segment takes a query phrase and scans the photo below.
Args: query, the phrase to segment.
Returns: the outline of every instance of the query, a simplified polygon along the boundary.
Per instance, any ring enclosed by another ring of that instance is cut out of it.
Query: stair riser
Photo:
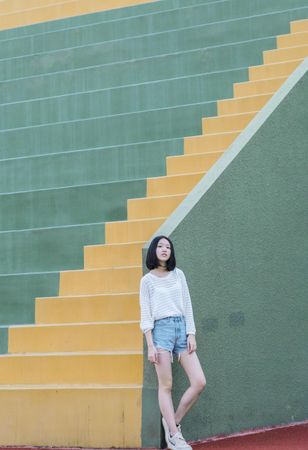
[[[300,20],[295,22],[291,22],[291,31],[292,33],[303,32],[307,32],[308,30],[308,19],[304,20]]]
[[[1,446],[23,446],[70,447],[93,448],[109,448],[113,447],[126,448],[138,448],[142,445],[140,440],[141,420],[141,388],[101,389],[95,387],[87,389],[86,387],[78,389],[70,388],[62,389],[56,388],[41,389],[37,388],[0,390],[0,424]],[[16,414],[12,414],[13,410]]]
[[[140,330],[139,323],[130,324],[124,323],[122,324],[106,324],[100,325],[96,324],[86,325],[57,326],[9,328],[9,341],[8,349],[9,353],[33,353],[56,352],[75,352],[98,351],[120,351],[129,350],[142,351],[142,335]]]
[[[269,94],[265,95],[238,99],[224,100],[218,101],[218,114],[221,115],[235,114],[248,112],[252,112],[260,110],[269,100],[273,94]]]
[[[139,297],[136,293],[130,295],[96,296],[82,297],[42,298],[44,299],[36,298],[36,324],[42,324],[67,323],[78,323],[87,322],[106,321],[139,320],[140,313],[139,308]]]
[[[60,282],[59,295],[78,295],[91,294],[110,293],[133,292],[138,291],[139,285],[139,281],[142,275],[142,271],[141,266],[137,268],[130,268],[110,270],[106,269],[99,270],[62,272],[60,275]]]
[[[306,32],[305,32],[281,36],[277,37],[277,48],[286,48],[294,46],[298,46],[307,45],[308,43],[308,31]]]
[[[102,355],[97,354],[89,355],[71,355],[21,356],[4,356],[0,357],[0,385],[29,384],[137,384],[141,384],[142,380],[142,355],[127,354],[121,355],[112,354]]]
[[[224,152],[216,152],[218,153],[199,155],[186,155],[178,158],[173,157],[167,158],[167,174],[170,175],[183,174],[187,173],[200,172],[200,170],[208,171],[212,166],[219,158]]]
[[[251,81],[279,77],[286,77],[290,75],[303,60],[297,60],[288,62],[278,63],[270,65],[263,65],[251,67],[249,69],[249,78]]]
[[[110,244],[115,243],[124,243],[136,241],[147,241],[157,229],[164,221],[164,219],[154,219],[147,222],[142,220],[135,222],[110,222],[106,224],[105,233],[105,239],[106,243]]]
[[[264,63],[267,64],[271,64],[273,63],[289,61],[299,59],[304,59],[307,55],[308,57],[308,45],[304,46],[277,50],[265,51],[263,54]]]
[[[211,118],[206,118],[202,119],[202,125],[203,133],[217,133],[225,131],[225,132],[229,132],[237,130],[241,130],[245,128],[255,115],[257,113],[253,112],[254,113],[246,113],[235,115],[219,116]]]
[[[285,81],[287,77],[282,78],[267,80],[263,80],[258,82],[236,83],[234,85],[234,97],[246,97],[256,95],[260,95],[277,91]]]
[[[90,269],[103,268],[125,266],[142,266],[142,251],[143,243],[137,243],[139,244],[119,245],[106,245],[88,246],[84,247],[84,269]]]
[[[147,218],[166,217],[171,214],[174,210],[183,200],[186,197],[181,195],[179,196],[173,196],[165,197],[154,199],[148,198],[150,199],[137,200],[133,199],[128,201],[128,219],[130,220]]]
[[[147,197],[156,196],[163,196],[168,194],[175,195],[190,192],[193,188],[200,180],[204,175],[203,173],[196,174],[173,177],[171,176],[167,177],[149,178],[147,180]]]
[[[233,141],[235,140],[239,133],[235,133],[225,134],[221,133],[223,134],[207,135],[189,138],[185,138],[184,145],[184,150],[185,154],[192,154],[210,152],[222,150],[226,150]]]

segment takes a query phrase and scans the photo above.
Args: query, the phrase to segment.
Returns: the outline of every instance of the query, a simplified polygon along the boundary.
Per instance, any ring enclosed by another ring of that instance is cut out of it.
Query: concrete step
[[[135,267],[125,267],[107,268],[87,270],[79,270],[65,271],[60,273],[59,290],[59,296],[94,294],[132,292],[139,290],[139,282],[142,275],[142,269],[140,265]]]
[[[248,68],[249,74],[249,80],[253,81],[254,80],[259,80],[271,78],[282,77],[286,77],[290,75],[298,66],[302,61],[302,59],[296,59],[296,60],[284,62],[275,63],[266,65],[252,66]]]
[[[60,447],[103,448],[109,448],[113,446],[119,448],[141,448],[140,432],[141,428],[141,404],[142,386],[138,384],[108,385],[97,383],[93,384],[69,385],[57,383],[58,384],[47,384],[43,386],[31,384],[0,386],[0,424],[1,446],[7,446]],[[86,371],[86,367],[79,367],[79,371]],[[117,371],[121,373],[122,367]],[[102,371],[106,370],[102,366]]]
[[[190,174],[169,176],[165,176],[147,179],[147,196],[149,197],[154,196],[173,195],[186,193],[191,191],[194,186],[198,183],[203,176],[204,176],[205,172],[199,172]]]
[[[227,99],[217,101],[217,107],[218,115],[224,115],[241,113],[258,111],[266,104],[273,95],[273,93],[266,94],[246,97]]]
[[[222,115],[213,117],[203,118],[202,121],[202,127],[203,133],[209,132],[210,133],[229,132],[237,130],[243,130],[247,125],[253,118],[258,111],[253,112],[236,114],[226,115]]]
[[[263,59],[265,64],[270,64],[278,62],[282,62],[294,60],[299,59],[304,59],[308,54],[308,44],[304,45],[293,47],[279,49],[273,50],[268,50],[263,52]]]
[[[123,321],[119,322],[114,322],[92,323],[41,325],[17,326],[9,327],[8,334],[8,349],[9,353],[36,353],[65,352],[124,351],[141,351],[142,347],[142,335],[138,321]]]
[[[286,48],[296,46],[308,45],[308,29],[307,31],[282,35],[277,37],[277,48]]]
[[[292,34],[293,33],[295,33],[308,31],[308,19],[304,19],[302,20],[292,21],[290,26]]]
[[[57,353],[36,353],[5,355],[0,355],[0,385],[37,384],[45,385],[48,384],[123,384],[141,384],[142,380],[142,363],[143,355],[141,351],[125,351],[120,352],[97,352]]]
[[[142,248],[144,244],[144,241],[140,242],[132,242],[125,244],[113,244],[109,245],[105,244],[101,245],[90,245],[84,247],[84,269],[90,269],[103,268],[121,266],[137,266],[142,264]]]
[[[125,243],[135,241],[145,241],[151,238],[151,237],[161,224],[165,221],[165,217],[158,217],[160,218],[147,219],[133,220],[113,222],[107,222],[105,225],[105,240],[107,244],[116,243]]]
[[[288,77],[279,77],[277,78],[269,79],[236,83],[233,85],[234,93],[234,97],[245,97],[270,93],[277,91],[287,78]]]
[[[215,162],[221,157],[224,152],[222,151],[216,151],[216,152],[197,154],[167,157],[167,174],[170,175],[183,174],[196,172],[197,174],[201,170],[208,171]]]
[[[204,153],[217,151],[226,150],[229,146],[236,138],[240,133],[240,131],[232,131],[232,132],[212,133],[196,136],[188,137],[184,138],[184,153],[187,154]]]
[[[171,195],[165,196],[151,197],[136,199],[132,199],[128,200],[128,220],[143,219],[160,217],[161,216],[166,217],[171,214],[176,207],[183,201],[186,195],[181,194],[179,195]]]
[[[91,295],[71,296],[45,297],[36,297],[35,304],[35,322],[38,324],[73,323],[102,321],[100,322],[123,321],[127,320],[132,321],[139,320],[139,294],[137,290],[136,292],[131,293],[113,294],[115,293]]]

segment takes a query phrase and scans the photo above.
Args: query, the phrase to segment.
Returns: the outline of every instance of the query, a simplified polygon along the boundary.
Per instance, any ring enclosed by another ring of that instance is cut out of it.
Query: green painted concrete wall
[[[182,423],[184,435],[191,440],[238,432],[244,430],[305,420],[308,416],[307,399],[308,380],[307,375],[308,347],[307,309],[308,287],[307,283],[308,251],[307,228],[307,183],[308,59],[286,83],[237,140],[156,234],[169,234],[175,245],[178,266],[184,270],[190,287],[197,330],[198,354],[207,377],[207,386],[198,403]],[[153,368],[145,363],[143,402],[143,446],[159,446],[159,413],[152,406],[156,401],[156,383]],[[174,363],[174,398],[176,403],[188,384],[178,365]]]
[[[0,274],[0,288],[1,310],[0,317],[1,321],[0,325],[21,324],[30,323],[34,323],[34,301],[35,297],[41,297],[54,296],[58,295],[59,279],[59,272],[45,272],[37,273],[12,274]]]
[[[216,100],[232,96],[232,83],[247,80],[247,66],[262,63],[262,50],[275,48],[275,34],[289,32],[289,21],[308,16],[308,3],[304,0],[257,0],[252,4],[244,0],[164,0],[153,3],[44,23],[0,32],[0,317],[0,325],[33,322],[34,296],[57,295],[59,270],[82,268],[84,245],[104,242],[104,221],[126,219],[126,199],[145,196],[145,177],[165,175],[165,157],[183,153],[183,136],[201,133],[201,116],[216,114]],[[5,347],[5,337],[1,345]]]
[[[8,348],[8,328],[3,326],[0,326],[0,354],[6,353]]]

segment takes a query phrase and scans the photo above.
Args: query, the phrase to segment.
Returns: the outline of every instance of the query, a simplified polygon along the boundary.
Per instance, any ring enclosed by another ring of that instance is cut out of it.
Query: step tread
[[[8,325],[7,327],[11,329],[27,329],[31,328],[36,329],[43,328],[72,327],[70,328],[76,327],[99,326],[110,325],[114,325],[114,326],[118,325],[135,324],[139,324],[139,320],[127,320],[129,321],[123,320],[125,321],[105,321],[91,322],[69,323],[71,322],[65,323],[42,324],[35,324],[13,325]]]
[[[12,385],[0,385],[0,391],[13,390],[59,390],[59,389],[63,390],[67,390],[96,389],[103,389],[107,390],[118,389],[142,389],[143,386],[139,384],[95,384],[48,384],[44,385],[38,384],[31,384],[27,385],[21,384],[16,384]]]
[[[3,354],[0,354],[0,359],[8,359],[27,358],[56,357],[66,357],[64,358],[70,357],[72,358],[78,356],[84,357],[99,356],[116,356],[139,355],[143,355],[143,351],[133,350],[120,350],[118,351],[96,351],[74,352],[45,352],[37,353],[33,352],[25,353]]]

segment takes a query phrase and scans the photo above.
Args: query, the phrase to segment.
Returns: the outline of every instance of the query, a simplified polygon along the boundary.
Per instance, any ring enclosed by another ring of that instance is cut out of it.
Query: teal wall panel
[[[233,97],[233,82],[247,81],[247,69],[240,69],[230,71],[179,78],[110,89],[92,90],[88,92],[31,100],[0,105],[0,129],[5,129],[72,120],[84,119],[97,116],[118,114],[190,104],[208,101],[215,101],[220,98]]]
[[[184,435],[193,440],[304,420],[308,418],[307,397],[307,364],[308,356],[307,299],[308,295],[307,274],[308,259],[307,222],[307,180],[308,66],[307,61],[276,95],[245,131],[245,137],[239,139],[205,177],[182,205],[156,233],[169,234],[175,245],[178,266],[184,270],[189,284],[194,308],[197,331],[198,353],[207,377],[207,389],[182,424]],[[145,387],[143,404],[149,407],[150,389],[155,389],[154,369],[148,365],[145,369]],[[178,366],[174,365],[175,403],[188,384]],[[146,434],[153,429],[153,419],[158,423],[159,417],[153,416],[152,423],[143,422],[143,446],[159,446],[159,436],[151,441]],[[149,421],[149,408],[144,415],[144,420]]]
[[[0,309],[1,313],[0,318],[0,325],[21,324],[34,322],[34,298],[37,297],[54,296],[58,295],[59,279],[59,274],[56,272],[52,273],[40,273],[28,274],[28,273],[17,275],[0,275]]]
[[[37,33],[44,33],[64,29],[68,27],[77,27],[82,25],[95,23],[98,20],[103,20],[107,21],[118,20],[125,18],[140,16],[153,13],[158,13],[162,11],[168,11],[175,8],[189,7],[195,5],[213,3],[213,0],[163,0],[149,3],[121,8],[78,16],[46,22],[18,28],[0,31],[3,39],[7,39],[18,36],[25,36]]]
[[[0,69],[3,79],[18,78],[47,73],[69,70],[73,70],[84,67],[129,60],[191,50],[198,48],[216,46],[226,43],[238,42],[274,36],[288,32],[290,20],[303,16],[303,11],[290,10],[284,13],[276,13],[245,18],[212,24],[202,25],[171,31],[112,41],[103,43],[99,42],[94,44],[27,56],[0,60]],[[308,17],[308,6],[304,11]]]
[[[4,354],[8,352],[8,327],[0,326],[0,354]]]
[[[0,132],[0,154],[2,158],[61,152],[82,149],[116,145],[151,141],[157,139],[171,139],[190,135],[201,134],[201,117],[216,114],[216,106],[215,102],[199,104],[121,115],[109,116],[81,121],[66,122],[41,126],[5,131]]]
[[[0,193],[42,189],[68,186],[83,185],[91,183],[98,183],[130,180],[163,175],[166,173],[166,164],[165,157],[173,155],[183,154],[183,138],[176,139],[101,148],[31,157],[10,159],[0,161]]]
[[[120,181],[112,183],[105,183],[54,189],[42,190],[19,193],[4,194],[0,195],[0,208],[1,212],[0,221],[0,231],[10,230],[14,230],[52,226],[59,226],[118,220],[125,220],[127,216],[126,209],[128,198],[144,197],[146,194],[146,183],[144,179],[140,180]]]
[[[66,270],[83,268],[83,245],[104,244],[104,223],[97,224],[89,224],[64,227],[53,227],[38,229],[22,230],[14,232],[4,232],[0,233],[0,245],[1,249],[0,268],[0,273],[9,275],[10,274],[28,273]],[[4,280],[0,276],[0,283]]]
[[[0,49],[0,59],[7,58],[13,56],[19,56],[90,44],[145,35],[211,23],[215,23],[238,18],[263,14],[271,14],[290,9],[291,14],[293,9],[307,7],[307,0],[283,0],[279,2],[262,0],[253,4],[244,0],[226,0],[220,2],[190,6],[138,16],[109,21],[99,19],[99,14],[95,15],[96,19],[93,23],[76,26],[60,30],[47,32],[21,37],[16,36],[6,40],[2,39]],[[222,32],[222,26],[217,31]],[[3,33],[0,32],[0,40]]]
[[[94,89],[114,87],[166,79],[226,70],[238,69],[262,63],[262,51],[275,48],[276,38],[265,38],[258,40],[254,40],[246,42],[205,49],[201,49],[185,52],[129,61],[125,62],[125,71],[124,66],[121,62],[76,70],[49,74],[27,78],[6,81],[0,84],[0,98],[2,103],[12,102],[21,99],[36,97],[39,91],[39,96],[48,96]]]

